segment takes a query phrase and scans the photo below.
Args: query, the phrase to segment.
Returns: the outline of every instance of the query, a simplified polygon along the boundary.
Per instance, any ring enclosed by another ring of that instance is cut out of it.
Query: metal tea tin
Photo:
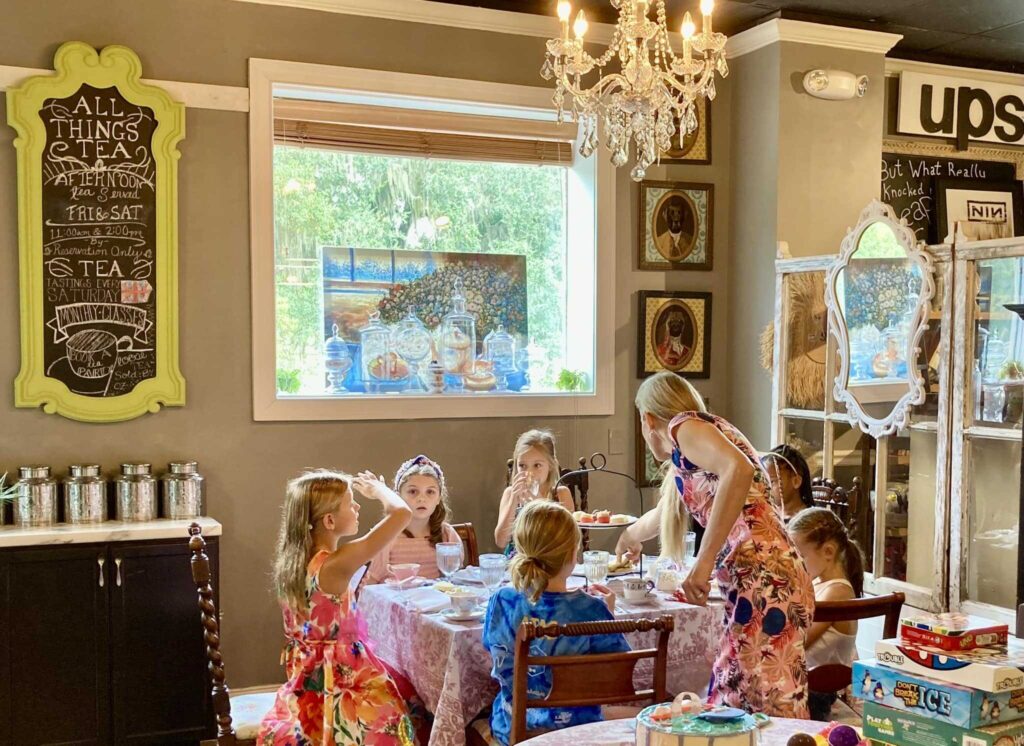
[[[167,473],[163,475],[162,507],[162,513],[165,518],[176,519],[189,519],[199,517],[202,513],[202,487],[203,477],[197,472],[197,463],[192,461],[169,462]]]
[[[71,524],[84,524],[101,523],[107,519],[107,484],[101,475],[100,467],[96,465],[70,465],[68,476],[63,479],[64,497],[64,521]]]
[[[19,478],[17,495],[14,502],[14,524],[20,527],[41,526],[51,526],[58,522],[57,480],[52,477],[48,466],[26,466],[19,469]]]
[[[115,518],[120,521],[140,522],[155,520],[157,516],[157,488],[156,479],[152,476],[150,463],[126,463],[121,465],[121,473],[115,479]]]

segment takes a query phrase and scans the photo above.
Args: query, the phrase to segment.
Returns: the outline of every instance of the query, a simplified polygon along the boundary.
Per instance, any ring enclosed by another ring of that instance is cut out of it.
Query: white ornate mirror
[[[826,294],[830,330],[837,340],[839,370],[834,387],[834,399],[845,406],[850,417],[863,431],[875,437],[892,434],[907,424],[911,408],[925,401],[925,384],[916,361],[935,288],[930,257],[917,242],[912,229],[897,219],[892,209],[884,203],[873,201],[861,214],[858,224],[844,237],[839,257],[827,273]]]

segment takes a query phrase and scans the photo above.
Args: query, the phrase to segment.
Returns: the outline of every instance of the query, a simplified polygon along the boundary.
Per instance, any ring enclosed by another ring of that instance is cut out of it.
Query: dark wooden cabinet
[[[39,744],[90,745],[195,744],[214,735],[203,639],[186,540],[96,544],[0,550],[0,744],[27,746]],[[216,580],[218,543],[213,537],[206,544]]]

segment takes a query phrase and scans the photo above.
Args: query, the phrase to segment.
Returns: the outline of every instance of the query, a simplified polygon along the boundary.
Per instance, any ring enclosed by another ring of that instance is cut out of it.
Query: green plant
[[[586,389],[588,380],[587,374],[583,371],[573,371],[566,369],[562,369],[555,383],[555,388],[562,391],[581,391]]]
[[[0,475],[0,500],[8,499],[12,499],[15,497],[17,490],[17,485],[13,484],[5,487],[7,476],[6,472],[5,474]]]
[[[277,389],[279,393],[295,394],[299,392],[301,385],[300,370],[296,369],[281,369],[279,368],[276,375],[277,379]]]
[[[1010,360],[1004,364],[1000,370],[1000,379],[1005,380],[1017,380],[1024,379],[1024,364],[1016,360]]]

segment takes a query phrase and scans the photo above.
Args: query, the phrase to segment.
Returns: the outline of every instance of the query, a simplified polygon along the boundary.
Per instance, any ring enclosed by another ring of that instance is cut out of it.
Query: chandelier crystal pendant
[[[597,149],[599,120],[613,164],[618,168],[628,163],[631,145],[635,148],[635,165],[630,174],[635,181],[643,180],[647,168],[658,160],[661,153],[669,149],[677,130],[681,141],[698,127],[696,104],[699,98],[715,99],[715,75],[728,76],[725,54],[726,35],[713,31],[712,14],[715,0],[701,0],[702,28],[699,34],[689,12],[685,14],[681,25],[682,57],[673,53],[664,0],[609,0],[620,13],[609,48],[597,59],[583,49],[588,25],[583,9],[576,16],[570,37],[571,2],[559,0],[557,11],[561,26],[561,37],[549,40],[541,76],[557,82],[553,98],[559,121],[576,120],[582,128],[581,155],[588,157]],[[583,80],[595,70],[599,78],[588,87]],[[618,60],[618,71],[605,71],[613,60]]]

